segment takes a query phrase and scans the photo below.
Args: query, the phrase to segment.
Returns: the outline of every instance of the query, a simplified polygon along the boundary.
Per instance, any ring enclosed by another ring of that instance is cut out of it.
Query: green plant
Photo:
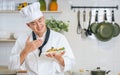
[[[69,21],[65,22],[61,21],[62,20],[57,20],[53,18],[51,19],[47,19],[46,22],[47,27],[55,31],[59,32],[64,31],[68,32]]]

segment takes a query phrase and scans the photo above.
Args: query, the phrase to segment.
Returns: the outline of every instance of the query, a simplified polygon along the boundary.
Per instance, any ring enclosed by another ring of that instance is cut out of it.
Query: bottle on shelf
[[[42,11],[46,11],[46,1],[44,0],[39,0],[40,4],[40,10]]]
[[[51,0],[49,7],[49,11],[57,11],[58,9],[58,7],[57,0]]]

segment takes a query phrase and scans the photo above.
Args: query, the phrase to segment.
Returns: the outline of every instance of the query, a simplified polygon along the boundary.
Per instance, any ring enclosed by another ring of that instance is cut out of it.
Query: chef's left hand
[[[61,52],[59,52],[47,53],[46,56],[51,58],[55,58],[58,62],[59,61],[60,64],[64,66],[64,60],[62,56],[65,54],[65,51]]]

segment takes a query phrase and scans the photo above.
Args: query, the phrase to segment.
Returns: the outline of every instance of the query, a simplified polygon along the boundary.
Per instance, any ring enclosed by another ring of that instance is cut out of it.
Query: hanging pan
[[[114,10],[112,10],[112,24],[114,27],[114,32],[113,37],[115,37],[119,35],[120,31],[120,26],[116,23],[115,23]]]
[[[95,21],[95,22],[91,24],[90,28],[91,32],[95,34],[96,32],[96,27],[98,24],[98,10],[96,10]]]
[[[111,23],[107,22],[107,19],[106,10],[104,10],[104,21],[98,24],[96,28],[96,34],[95,35],[98,40],[103,41],[104,41],[104,42],[109,40],[113,37],[114,31],[114,27]]]

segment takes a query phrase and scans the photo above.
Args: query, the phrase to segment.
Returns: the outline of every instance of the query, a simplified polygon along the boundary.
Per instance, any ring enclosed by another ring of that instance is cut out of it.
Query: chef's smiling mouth
[[[43,28],[37,28],[38,32],[39,31]]]
[[[39,30],[39,31],[43,29],[43,26],[39,27],[36,29]]]

